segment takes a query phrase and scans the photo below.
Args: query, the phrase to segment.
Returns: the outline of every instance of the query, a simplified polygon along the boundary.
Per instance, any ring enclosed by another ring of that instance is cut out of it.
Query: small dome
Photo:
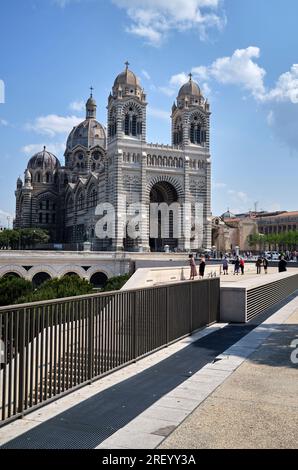
[[[140,87],[140,84],[138,79],[134,73],[130,70],[128,68],[128,61],[126,64],[126,69],[121,73],[117,76],[114,82],[114,87],[129,85],[136,87]]]
[[[97,105],[95,100],[92,95],[91,95],[87,101],[86,103],[86,107],[94,106],[96,107]]]
[[[106,139],[106,133],[105,129],[99,122],[94,119],[87,119],[81,123],[77,126],[73,128],[67,140],[67,150],[72,150],[76,145],[81,145],[87,148],[92,147],[96,145],[100,145],[101,147],[105,147]]]
[[[231,219],[237,217],[229,211],[229,210],[228,208],[227,212],[223,213],[221,216],[222,219],[229,219],[227,218]]]
[[[38,169],[51,170],[55,170],[60,167],[60,163],[56,156],[48,151],[47,152],[46,147],[44,147],[43,151],[37,153],[32,157],[31,158],[28,163],[27,168],[33,170]]]
[[[197,96],[197,97],[201,96],[200,88],[199,87],[196,82],[193,81],[190,76],[190,78],[189,81],[182,86],[179,91],[178,96],[179,98],[186,95],[191,96]]]

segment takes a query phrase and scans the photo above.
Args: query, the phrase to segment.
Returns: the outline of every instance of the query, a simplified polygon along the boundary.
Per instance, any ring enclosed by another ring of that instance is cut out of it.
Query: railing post
[[[24,408],[24,385],[25,363],[25,331],[26,313],[26,309],[20,309],[19,312],[19,352],[15,350],[15,368],[16,366],[18,353],[19,355],[19,381],[18,402],[18,412],[23,414]]]
[[[210,324],[211,314],[211,285],[212,279],[208,279],[208,309],[208,324]]]
[[[89,310],[88,315],[89,320],[88,322],[89,326],[88,331],[88,378],[91,384],[93,377],[94,367],[94,302],[92,297],[88,303],[88,306]]]
[[[189,284],[190,292],[190,334],[192,334],[193,330],[193,284],[191,283]]]
[[[170,299],[169,301],[170,297],[169,287],[167,285],[166,290],[166,344],[169,344],[170,340]]]
[[[133,301],[134,309],[133,331],[134,338],[134,360],[136,363],[138,356],[138,313],[139,305],[138,292],[136,291],[134,292],[133,293],[134,297]]]

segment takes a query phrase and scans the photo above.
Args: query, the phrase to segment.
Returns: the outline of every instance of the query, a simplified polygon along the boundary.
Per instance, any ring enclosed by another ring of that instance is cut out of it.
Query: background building
[[[90,239],[95,249],[130,250],[162,250],[167,243],[172,249],[211,248],[211,209],[210,192],[211,162],[209,149],[210,109],[199,88],[190,75],[188,82],[180,88],[177,99],[172,108],[172,145],[150,144],[146,142],[146,95],[138,79],[126,64],[125,70],[117,76],[108,99],[107,129],[95,119],[97,106],[92,94],[86,104],[86,119],[72,130],[67,140],[65,154],[65,166],[60,165],[59,159],[45,148],[30,159],[24,177],[24,182],[19,178],[17,182],[15,227],[39,227],[49,230],[53,242],[79,243]],[[194,223],[194,213],[183,214],[183,203],[201,203],[203,208],[202,243],[199,247],[193,236],[188,239],[182,235],[176,240],[173,235],[174,223],[173,217],[169,217],[169,238],[149,238],[150,213],[149,202],[180,203],[180,218],[187,217],[191,227]],[[94,230],[96,222],[95,209],[100,202],[111,202],[117,213],[114,239],[101,240],[96,238]],[[134,202],[142,202],[147,209],[143,215],[143,229],[137,239],[131,239],[127,235],[123,217],[125,206]]]
[[[229,210],[219,217],[212,218],[212,243],[218,251],[227,252],[232,252],[238,245],[241,251],[248,251],[252,248],[248,241],[250,236],[256,234],[262,234],[266,235],[294,231],[298,230],[298,211],[290,212],[285,211],[267,212],[250,212],[234,215]]]

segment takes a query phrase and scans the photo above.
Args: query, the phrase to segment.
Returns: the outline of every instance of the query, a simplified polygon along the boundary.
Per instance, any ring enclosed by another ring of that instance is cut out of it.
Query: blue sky
[[[69,129],[84,117],[82,105],[87,99],[91,83],[98,105],[98,119],[105,124],[107,98],[116,75],[124,68],[124,61],[129,60],[131,69],[140,77],[148,98],[148,115],[147,138],[149,142],[170,143],[170,109],[179,89],[190,71],[211,103],[212,119],[211,147],[213,166],[212,210],[214,214],[221,214],[227,207],[236,212],[252,209],[257,200],[259,210],[297,210],[298,144],[298,69],[297,0],[47,0],[3,0],[0,7],[0,129],[0,223],[7,225],[7,216],[14,215],[14,191],[17,177],[23,174],[29,157],[45,144],[63,161],[63,149]]]

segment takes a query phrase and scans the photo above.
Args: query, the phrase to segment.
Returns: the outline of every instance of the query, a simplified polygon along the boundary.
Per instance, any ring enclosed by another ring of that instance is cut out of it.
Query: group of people
[[[194,280],[194,278],[198,275],[195,260],[193,254],[191,254],[189,255],[190,273],[190,280]],[[202,278],[204,277],[206,262],[204,257],[202,257],[199,266],[199,277]]]
[[[261,274],[261,272],[262,266],[263,266],[265,274],[267,274],[268,270],[268,266],[269,262],[267,258],[259,256],[257,259],[256,264],[257,270],[257,274]]]
[[[238,256],[236,256],[234,263],[234,275],[239,275],[239,270],[241,273],[241,275],[244,275],[244,271],[245,263],[243,258]],[[223,261],[222,268],[223,266],[223,273],[224,275],[228,275],[228,272],[229,262],[226,256]]]
[[[266,275],[268,272],[268,268],[269,262],[267,258],[260,255],[257,259],[255,264],[257,269],[257,274],[261,274],[263,268]],[[244,275],[245,263],[244,258],[236,255],[234,262],[234,275],[239,275],[239,271],[242,275]],[[189,257],[190,271],[190,280],[194,280],[194,278],[198,276],[196,263],[195,262],[194,255],[190,253]],[[281,256],[278,265],[278,271],[283,272],[287,271],[287,262],[285,256]],[[199,278],[203,278],[205,272],[206,262],[205,257],[202,257],[199,264]],[[223,274],[228,276],[229,266],[229,260],[226,255],[222,262]]]

